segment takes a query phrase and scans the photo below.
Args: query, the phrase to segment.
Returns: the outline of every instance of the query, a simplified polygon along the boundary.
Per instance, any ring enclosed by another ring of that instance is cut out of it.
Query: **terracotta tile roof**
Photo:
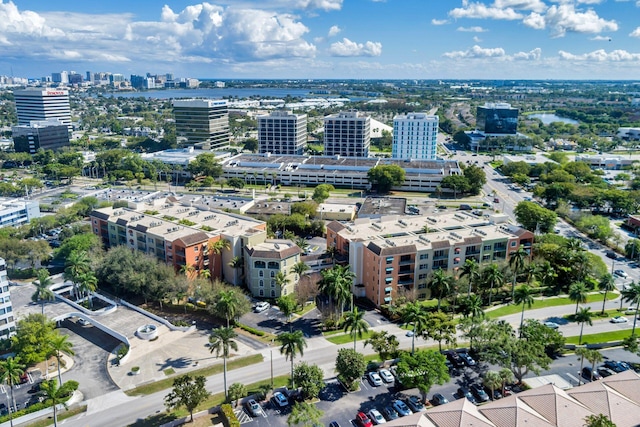
[[[448,248],[451,246],[449,241],[447,240],[443,240],[445,241],[435,241],[431,243],[432,248],[435,250],[441,249]]]
[[[559,427],[583,427],[585,417],[594,413],[577,401],[573,399],[564,391],[552,384],[543,386],[528,390],[518,394],[517,398],[523,401],[553,425]]]
[[[205,232],[199,231],[182,237],[176,240],[176,242],[182,243],[185,247],[189,247],[196,244],[206,242],[209,240],[209,236]]]
[[[590,383],[568,391],[569,395],[583,404],[596,414],[605,414],[618,427],[633,427],[637,426],[640,419],[640,404],[632,401],[608,386],[607,384],[601,381],[595,381]],[[638,387],[639,378],[636,382],[636,387]]]
[[[627,398],[636,403],[640,404],[640,376],[631,370],[630,370],[605,378],[601,381]]]
[[[426,417],[439,427],[458,427],[462,426],[485,427],[496,427],[484,415],[480,413],[477,407],[466,399],[459,399],[451,403],[433,408],[424,413]]]
[[[490,405],[486,405],[479,408],[480,412],[485,416],[497,427],[511,427],[525,425],[528,427],[553,427],[553,424],[544,419],[525,403],[517,398],[517,396],[511,396],[506,398],[492,402]]]

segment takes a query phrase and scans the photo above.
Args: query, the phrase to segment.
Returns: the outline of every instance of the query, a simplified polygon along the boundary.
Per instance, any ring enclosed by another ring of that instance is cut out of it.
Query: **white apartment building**
[[[6,263],[4,259],[0,257],[0,339],[7,339],[16,331],[15,323],[15,319],[13,314],[6,268]]]
[[[294,265],[299,262],[302,251],[293,241],[285,239],[268,239],[261,243],[245,246],[244,251],[246,282],[249,289],[254,297],[276,298],[293,293],[299,277],[293,270]],[[283,273],[286,279],[283,283],[278,283],[277,276],[279,272]]]
[[[30,222],[31,219],[40,217],[39,201],[0,198],[0,228],[11,226],[18,226]]]
[[[32,121],[42,121],[52,119],[58,119],[72,130],[70,109],[69,94],[67,90],[51,89],[27,89],[13,91],[15,100],[19,125],[29,126]]]
[[[411,113],[404,115],[394,116],[393,139],[392,158],[401,159],[426,160],[436,160],[436,155],[437,139],[439,119],[437,115],[430,115],[426,113]]]
[[[259,153],[268,153],[286,155],[302,155],[307,141],[307,114],[295,114],[289,111],[275,111],[268,115],[261,115],[257,116],[258,128]]]
[[[329,156],[368,157],[369,153],[371,134],[371,118],[356,111],[349,111],[327,116],[324,119],[324,155]]]

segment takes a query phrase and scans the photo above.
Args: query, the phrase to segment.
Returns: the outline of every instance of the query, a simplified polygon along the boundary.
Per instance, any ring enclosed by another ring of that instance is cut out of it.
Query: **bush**
[[[221,407],[221,413],[225,427],[240,427],[240,423],[235,414],[231,405],[229,404],[222,404]]]
[[[64,383],[60,389],[61,389],[61,393],[65,396],[70,396],[73,392],[77,390],[79,386],[79,382],[72,380],[68,380],[68,381]]]
[[[239,327],[243,330],[257,336],[261,337],[265,336],[265,332],[249,326],[247,325],[242,324],[238,324]]]

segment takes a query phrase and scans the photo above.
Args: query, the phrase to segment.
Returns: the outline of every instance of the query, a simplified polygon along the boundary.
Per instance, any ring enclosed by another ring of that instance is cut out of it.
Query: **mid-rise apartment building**
[[[288,111],[275,111],[268,115],[257,115],[258,129],[258,137],[259,153],[268,153],[284,155],[302,155],[306,146],[307,140],[307,114],[294,114]]]
[[[15,324],[15,320],[12,309],[12,305],[10,296],[9,285],[6,268],[6,263],[4,259],[0,257],[0,339],[6,339],[15,333],[16,328]]]
[[[53,89],[33,89],[17,90],[13,92],[15,100],[18,120],[18,125],[29,126],[32,121],[40,121],[52,119],[58,119],[67,126],[70,132],[72,130],[71,123],[71,114],[70,109],[69,94],[67,90]]]
[[[183,204],[172,197],[164,199],[155,199],[136,205],[132,203],[129,208],[116,208],[109,207],[94,210],[90,215],[93,233],[100,237],[106,248],[122,245],[154,256],[179,270],[186,266],[191,268],[195,274],[204,269],[211,271],[211,276],[220,278],[239,286],[241,277],[229,263],[235,256],[242,256],[244,247],[263,243],[266,238],[266,223],[239,215],[218,211],[192,201]],[[229,241],[229,249],[216,254],[209,250],[209,245],[222,239]]]
[[[530,252],[535,234],[520,227],[506,223],[505,215],[478,216],[462,211],[442,215],[424,216],[390,216],[377,219],[359,219],[355,223],[345,224],[334,222],[327,224],[327,246],[336,248],[339,256],[347,260],[355,276],[353,292],[358,296],[368,298],[377,306],[391,303],[404,292],[415,292],[420,300],[430,297],[427,285],[428,279],[435,270],[442,269],[456,272],[469,258],[481,263],[508,261],[510,255],[521,247]]]
[[[324,155],[329,156],[368,157],[369,153],[371,133],[370,125],[371,121],[370,117],[363,115],[356,111],[349,111],[327,116],[324,119]]]
[[[293,270],[293,266],[300,261],[302,251],[292,240],[282,239],[270,239],[261,243],[245,247],[244,253],[246,278],[247,286],[254,297],[275,298],[293,293],[299,277]],[[281,271],[284,280],[279,280],[278,275]]]
[[[178,142],[183,145],[194,145],[200,148],[208,150],[216,150],[228,147],[230,140],[229,118],[227,100],[194,99],[186,100],[174,100],[172,104],[175,119]]]
[[[410,113],[405,115],[398,115],[394,117],[393,136],[392,157],[398,159],[429,160],[436,160],[437,151],[436,153],[439,117],[425,113]]]
[[[20,125],[12,127],[12,135],[14,143],[14,150],[17,152],[24,152],[34,154],[40,149],[47,150],[58,150],[64,147],[68,147],[70,142],[68,126],[57,119],[50,119],[41,121],[33,121],[28,125]]]
[[[0,228],[12,226],[18,226],[29,223],[33,218],[39,218],[41,214],[38,201],[32,200],[12,199],[0,198]]]

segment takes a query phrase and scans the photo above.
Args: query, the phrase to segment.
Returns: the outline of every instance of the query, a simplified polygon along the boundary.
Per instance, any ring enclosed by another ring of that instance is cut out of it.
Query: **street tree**
[[[294,372],[293,376],[295,384],[300,388],[302,395],[305,400],[317,398],[324,385],[323,377],[324,378],[323,371],[316,365],[311,365],[304,362],[299,362],[294,368]]]
[[[330,184],[318,184],[314,189],[312,197],[313,201],[317,203],[322,203],[329,198],[332,191],[335,191],[335,187]]]
[[[321,410],[317,408],[314,404],[305,402],[295,402],[287,419],[287,425],[290,427],[299,425],[303,427],[314,427],[322,424],[321,420],[324,414]]]
[[[632,282],[625,287],[622,291],[622,297],[625,302],[628,302],[635,306],[634,320],[632,330],[632,335],[635,335],[636,324],[640,308],[640,283]]]
[[[442,385],[450,379],[445,357],[441,352],[430,350],[418,350],[414,354],[402,353],[397,364],[397,377],[403,386],[409,388],[417,387],[422,397],[423,402],[426,402],[426,398],[427,394],[433,385],[438,384]]]
[[[570,300],[576,302],[575,314],[577,315],[579,306],[579,304],[583,304],[587,302],[588,292],[587,286],[582,282],[577,282],[572,284],[569,288],[568,296]]]
[[[415,337],[422,334],[426,325],[427,313],[422,304],[418,302],[408,302],[402,309],[401,314],[402,322],[405,324],[410,324],[412,327],[412,355],[415,351]]]
[[[442,298],[446,297],[451,291],[453,286],[453,276],[447,274],[446,270],[442,269],[437,269],[433,274],[428,284],[428,286],[431,291],[437,298],[437,310],[440,311],[441,303]]]
[[[234,321],[242,314],[240,310],[241,308],[241,301],[244,297],[239,292],[234,289],[226,289],[221,291],[217,294],[216,301],[213,306],[213,310],[216,315],[226,319],[226,324],[227,328],[230,327],[230,322],[233,318]]]
[[[291,376],[292,388],[295,388],[294,373],[294,360],[297,355],[304,356],[304,348],[308,345],[301,330],[297,330],[295,331],[282,333],[275,338],[281,344],[280,353],[285,355],[286,359],[290,360],[291,366]]]
[[[535,319],[525,319],[523,326],[521,328],[521,339],[543,343],[548,356],[553,357],[563,350],[566,340],[563,334],[559,330],[550,328],[539,321]]]
[[[43,381],[40,385],[40,393],[45,399],[45,401],[49,401],[53,408],[54,427],[58,427],[58,405],[62,404],[62,405],[67,409],[66,401],[64,400],[67,396],[67,391],[63,386],[59,386],[57,379],[52,379]]]
[[[502,386],[502,379],[498,371],[488,371],[484,376],[483,381],[484,385],[490,389],[492,394],[490,396],[493,401],[494,395],[494,391]]]
[[[363,355],[350,348],[343,348],[338,351],[335,368],[338,374],[338,378],[345,386],[348,390],[353,391],[355,383],[363,376],[366,371],[366,363]]]
[[[190,421],[193,422],[193,412],[197,406],[206,400],[210,395],[205,386],[206,378],[200,375],[193,377],[190,375],[184,375],[174,379],[173,388],[169,394],[165,396],[165,405],[171,410],[184,406],[190,414]]]
[[[33,294],[31,298],[33,302],[41,302],[41,314],[44,315],[44,305],[46,301],[51,301],[55,300],[55,294],[49,288],[53,283],[49,276],[48,270],[44,269],[39,269],[37,272],[37,280],[32,282],[36,286],[36,290]]]
[[[399,342],[397,337],[385,330],[381,331],[372,331],[370,334],[368,339],[364,342],[364,346],[370,345],[379,356],[382,362],[391,357],[395,357],[399,347]]]
[[[501,393],[504,397],[505,393],[505,389],[506,385],[511,383],[514,381],[514,377],[512,372],[510,369],[506,368],[502,368],[498,373],[500,377],[501,381]]]
[[[590,310],[590,307],[584,307],[579,310],[574,316],[574,320],[581,325],[580,333],[579,338],[579,345],[583,344],[582,343],[583,330],[585,323],[590,326],[594,325],[592,320],[593,314]]]
[[[354,351],[356,348],[357,338],[362,338],[363,334],[369,330],[369,325],[364,319],[365,311],[361,311],[356,307],[351,311],[346,313],[343,320],[343,328],[344,332],[349,334],[353,338],[354,346]]]
[[[593,381],[593,375],[595,371],[595,365],[603,361],[604,359],[601,353],[596,349],[588,349],[585,353],[585,359],[591,363],[591,376],[590,381]]]
[[[283,316],[285,316],[291,332],[291,318],[295,311],[297,307],[297,302],[293,294],[288,295],[283,295],[279,297],[276,301],[278,307]]]
[[[14,386],[20,383],[20,378],[24,373],[25,365],[21,363],[20,356],[8,357],[4,360],[0,360],[0,382],[8,385],[10,390],[11,400],[13,408],[13,412],[17,411],[14,393]],[[13,422],[11,419],[11,426],[13,426]]]
[[[422,335],[426,338],[430,338],[438,342],[439,350],[442,351],[442,340],[449,345],[455,345],[456,341],[456,321],[452,319],[446,314],[441,311],[437,311],[426,314],[425,328]]]
[[[582,375],[581,375],[584,364],[584,361],[588,353],[589,349],[585,346],[579,346],[575,348],[575,352],[576,356],[580,357],[580,366],[578,378],[578,386],[580,386],[582,382]]]
[[[512,301],[515,297],[515,289],[516,285],[517,277],[525,268],[526,262],[529,258],[529,254],[522,246],[518,250],[510,254],[509,259],[509,265],[513,273],[512,288]]]
[[[522,304],[521,318],[520,327],[520,335],[522,338],[522,331],[524,322],[524,318],[525,306],[531,308],[535,301],[533,297],[533,291],[531,287],[527,285],[523,285],[516,290],[515,289],[514,300],[515,305]]]
[[[235,402],[235,406],[238,407],[238,401],[242,398],[248,395],[248,389],[244,384],[240,383],[234,383],[229,387],[228,394],[228,401]]]
[[[524,201],[518,203],[515,208],[514,211],[517,221],[526,229],[533,232],[537,230],[541,233],[548,233],[552,231],[557,221],[557,216],[554,212],[543,207],[534,202]]]
[[[211,353],[216,353],[216,357],[220,357],[221,354],[223,358],[223,380],[225,395],[225,397],[228,397],[227,388],[227,360],[230,355],[231,350],[237,351],[238,347],[237,343],[234,339],[237,335],[232,327],[220,327],[222,328],[212,329],[209,339],[210,348],[209,348]]]
[[[484,318],[485,314],[482,304],[482,298],[478,295],[474,294],[462,299],[461,306],[461,310],[464,318],[465,317],[480,318]]]
[[[73,350],[73,345],[68,339],[68,335],[64,335],[59,333],[60,332],[55,332],[55,334],[48,343],[49,349],[51,354],[56,357],[58,374],[58,380],[60,384],[62,384],[61,373],[61,369],[62,353],[65,353],[72,357],[75,354]]]
[[[405,170],[397,165],[380,165],[372,168],[367,172],[368,180],[371,184],[373,189],[374,189],[379,193],[388,193],[392,187],[400,185],[405,181]]]
[[[599,290],[604,292],[602,309],[600,314],[604,314],[605,310],[605,304],[607,300],[607,296],[608,292],[612,292],[616,289],[615,282],[615,278],[609,273],[605,273],[600,279],[598,286]]]

